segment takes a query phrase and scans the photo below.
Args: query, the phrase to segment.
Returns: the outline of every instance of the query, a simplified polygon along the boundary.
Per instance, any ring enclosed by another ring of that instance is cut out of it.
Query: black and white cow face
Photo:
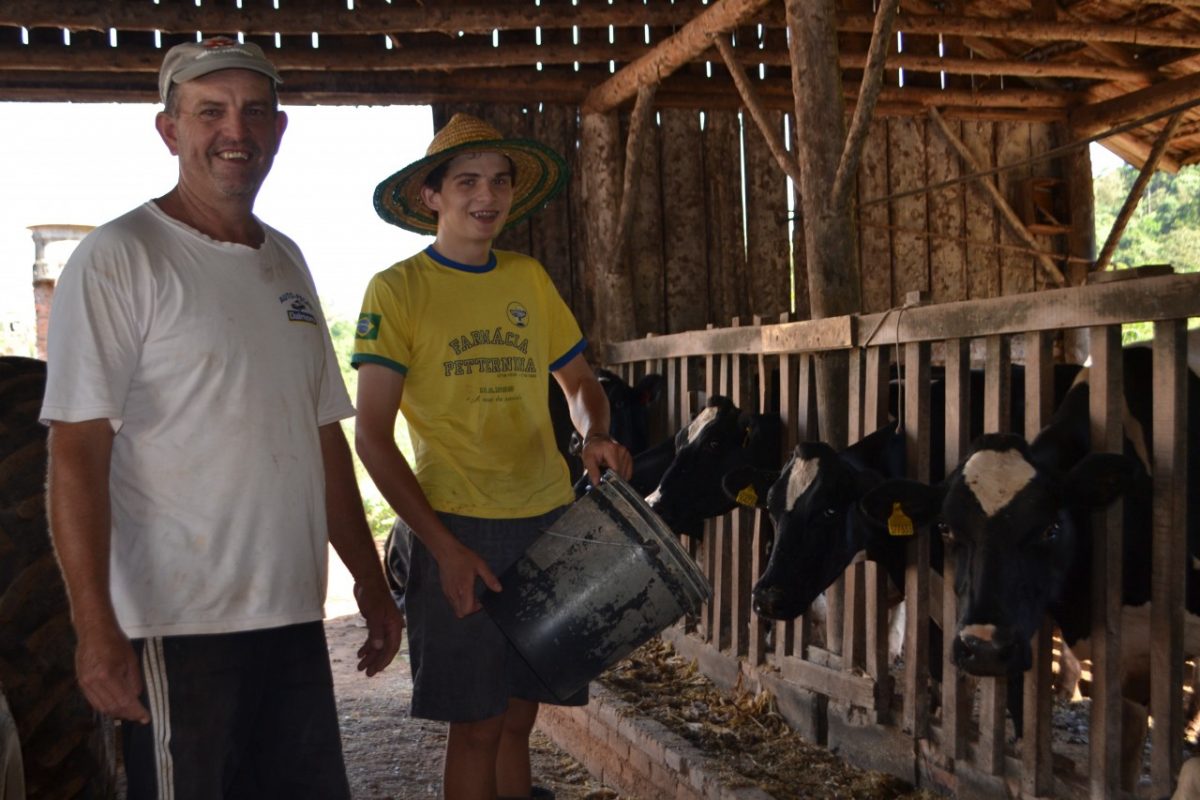
[[[737,504],[722,491],[723,478],[738,467],[751,466],[766,470],[778,470],[782,424],[780,415],[742,412],[727,398],[714,396],[689,425],[677,434],[674,460],[663,475],[658,487],[646,500],[652,508],[675,532],[696,536],[701,534],[703,519],[719,516],[733,509]]]
[[[1087,530],[1078,523],[1089,511],[1112,502],[1133,483],[1137,465],[1123,455],[1089,454],[1062,477],[1032,462],[1025,440],[1013,435],[989,434],[977,440],[965,461],[940,485],[931,487],[912,481],[887,481],[868,493],[862,503],[865,512],[886,525],[933,522],[956,564],[955,585],[959,612],[952,657],[959,668],[976,675],[998,675],[1027,669],[1031,662],[1030,641],[1052,604],[1059,600],[1070,569],[1082,551]]]
[[[845,463],[832,448],[822,443],[804,443],[799,445],[781,473],[741,470],[730,473],[725,480],[725,492],[733,497],[749,495],[760,499],[759,506],[768,510],[775,528],[769,563],[753,588],[753,608],[760,617],[788,621],[807,611],[812,603],[844,570],[861,547],[849,520],[863,492],[862,474]]]

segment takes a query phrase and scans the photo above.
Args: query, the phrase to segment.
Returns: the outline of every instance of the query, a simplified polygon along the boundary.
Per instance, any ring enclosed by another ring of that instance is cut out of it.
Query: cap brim
[[[374,207],[383,221],[420,234],[437,234],[437,219],[421,200],[420,191],[428,175],[440,165],[462,154],[472,152],[498,152],[510,158],[516,167],[516,180],[513,192],[513,201],[504,230],[512,227],[540,209],[563,189],[569,179],[569,170],[566,163],[558,153],[537,141],[524,139],[502,139],[487,141],[474,141],[446,149],[409,164],[380,183],[374,192]]]

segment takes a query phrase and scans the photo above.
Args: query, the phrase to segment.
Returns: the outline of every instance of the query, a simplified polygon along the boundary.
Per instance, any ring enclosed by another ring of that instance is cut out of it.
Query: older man
[[[277,104],[278,73],[257,46],[222,38],[172,47],[161,66],[158,132],[180,166],[178,182],[170,192],[97,229],[78,247],[64,271],[52,312],[44,419],[50,426],[49,508],[52,533],[69,592],[78,644],[76,666],[82,691],[97,710],[123,720],[129,798],[348,797],[322,620],[328,541],[351,570],[369,630],[359,666],[370,675],[386,667],[398,649],[402,629],[369,534],[339,420],[352,414],[310,275],[296,244],[253,216],[254,199],[273,162],[288,119]]]

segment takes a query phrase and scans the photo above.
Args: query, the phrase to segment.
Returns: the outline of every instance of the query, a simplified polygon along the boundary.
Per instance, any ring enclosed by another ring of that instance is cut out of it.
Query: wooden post
[[[1032,667],[1024,675],[1024,731],[1021,749],[1023,788],[1025,792],[1034,796],[1050,795],[1053,786],[1051,719],[1052,705],[1052,637],[1053,623],[1047,617],[1032,640]],[[1025,335],[1025,438],[1031,442],[1051,417],[1054,400],[1054,386],[1051,338],[1047,332],[1032,332]]]
[[[620,341],[634,338],[633,301],[627,281],[622,282],[614,267],[614,247],[618,222],[616,216],[620,152],[617,114],[583,114],[581,126],[581,160],[588,260],[587,268],[594,278],[592,299],[594,323],[597,329],[593,335],[600,341]]]
[[[946,755],[955,761],[966,758],[971,707],[971,696],[964,677],[952,660],[953,648],[958,620],[955,560],[948,551],[944,556],[943,577],[943,617],[941,623],[943,634],[943,652],[930,657],[941,657],[943,664],[942,701],[942,726]],[[945,443],[944,462],[947,471],[959,463],[970,442],[969,340],[953,339],[945,341]]]
[[[1092,267],[1088,262],[1095,262],[1096,252],[1093,175],[1089,146],[1080,146],[1067,153],[1062,161],[1070,210],[1071,229],[1068,235],[1068,255],[1081,261],[1067,261],[1066,269],[1069,285],[1081,285]],[[1087,137],[1075,137],[1073,130],[1066,126],[1059,126],[1068,140]]]
[[[1183,619],[1186,553],[1186,486],[1194,477],[1187,474],[1186,437],[1180,434],[1187,424],[1186,367],[1187,343],[1184,319],[1156,322],[1154,344],[1153,520],[1151,630],[1151,714],[1153,718],[1151,777],[1154,796],[1168,797],[1172,790],[1172,779],[1180,769],[1180,743],[1182,739]],[[1200,432],[1189,430],[1187,437],[1196,437]]]
[[[849,205],[831,208],[829,201],[845,139],[844,107],[836,41],[836,3],[832,0],[787,0],[785,4],[798,128],[821,131],[822,135],[796,137],[796,150],[802,169],[801,194],[812,316],[817,319],[861,312],[861,292],[856,230]],[[816,356],[821,438],[836,449],[847,445],[846,391],[848,366],[844,352]]]
[[[974,182],[990,194],[995,205],[1016,236],[1029,248],[1040,253],[1041,248],[1004,197],[990,181],[983,180]],[[970,172],[981,172],[980,168],[963,142],[951,131],[935,108],[930,108],[928,114],[938,130],[952,146],[967,166]],[[1065,277],[1052,260],[1043,254],[1036,256],[1036,262],[1042,269],[1051,283],[1056,286],[1064,286],[1067,282]]]
[[[1093,800],[1117,796],[1120,788],[1122,704],[1121,679],[1121,592],[1112,589],[1122,586],[1122,514],[1123,501],[1117,500],[1106,509],[1093,515],[1092,582],[1091,590],[1093,674],[1090,728],[1089,791]],[[1093,452],[1121,452],[1123,435],[1121,423],[1123,406],[1120,325],[1090,328],[1092,364],[1090,372],[1091,444]]]
[[[1102,271],[1106,269],[1128,223],[1132,217],[1149,182],[1153,176],[1164,153],[1183,117],[1183,113],[1176,113],[1169,120],[1156,140],[1149,157],[1143,165],[1116,218],[1094,266],[1094,271]]]
[[[905,578],[906,625],[904,651],[904,727],[916,738],[926,738],[928,734],[929,710],[928,676],[929,656],[929,576],[930,560],[929,531],[918,531],[907,546],[908,551]],[[929,436],[930,404],[930,346],[927,341],[903,344],[905,352],[904,398],[905,402],[904,417],[906,444],[906,471],[909,478],[925,482],[930,480]]]

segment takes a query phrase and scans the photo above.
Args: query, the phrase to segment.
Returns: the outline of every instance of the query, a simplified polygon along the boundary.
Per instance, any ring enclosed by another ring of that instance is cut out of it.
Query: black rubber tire
[[[45,503],[46,449],[47,429],[38,422],[46,374],[44,362],[20,357],[0,357],[0,682],[19,730],[28,800],[67,798],[105,798],[115,796],[110,765],[111,726],[107,732],[83,697],[75,681],[74,658],[75,643],[63,581],[49,540]]]

